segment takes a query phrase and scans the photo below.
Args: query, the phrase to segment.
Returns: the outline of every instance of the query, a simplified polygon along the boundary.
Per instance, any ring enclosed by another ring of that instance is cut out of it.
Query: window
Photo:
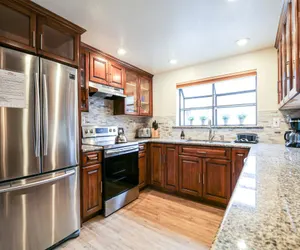
[[[217,77],[213,79],[208,79],[188,84],[181,84],[177,85],[178,101],[178,106],[179,110],[177,120],[178,126],[193,125],[197,126],[208,125],[208,120],[212,120],[212,125],[218,126],[231,125],[229,126],[240,125],[257,125],[257,103],[256,72],[253,71],[249,73],[239,73],[233,76],[229,76]]]

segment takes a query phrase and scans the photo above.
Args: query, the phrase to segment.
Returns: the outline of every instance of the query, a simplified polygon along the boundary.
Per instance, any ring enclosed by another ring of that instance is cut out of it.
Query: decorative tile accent
[[[82,125],[91,124],[95,124],[104,126],[109,125],[114,126],[123,127],[126,135],[129,140],[135,138],[136,133],[136,129],[147,126],[151,118],[146,117],[142,117],[123,115],[113,115],[113,110],[114,110],[113,106],[114,102],[112,100],[108,100],[101,98],[93,96],[89,98],[89,112],[82,112]]]

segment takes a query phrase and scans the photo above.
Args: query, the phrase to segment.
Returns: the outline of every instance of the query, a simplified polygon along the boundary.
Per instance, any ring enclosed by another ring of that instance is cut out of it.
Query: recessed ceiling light
[[[177,62],[177,60],[176,59],[172,59],[168,62],[171,64],[176,64]]]
[[[236,44],[239,46],[244,46],[248,43],[250,39],[248,38],[242,38],[244,39],[240,39],[236,41]]]
[[[126,54],[127,52],[125,49],[121,48],[120,47],[117,51],[118,54],[121,55],[121,56]]]
[[[229,2],[234,2],[238,0],[236,0],[226,0]]]

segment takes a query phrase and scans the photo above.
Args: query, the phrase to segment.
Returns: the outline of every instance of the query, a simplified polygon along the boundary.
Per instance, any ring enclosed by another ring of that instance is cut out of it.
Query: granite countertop
[[[283,145],[275,144],[257,144],[252,146],[248,157],[236,187],[228,205],[223,220],[211,249],[215,250],[236,249],[300,249],[300,149],[291,148],[287,148]]]
[[[103,149],[103,147],[88,145],[82,145],[81,147],[81,151],[85,153],[86,152],[98,151]]]

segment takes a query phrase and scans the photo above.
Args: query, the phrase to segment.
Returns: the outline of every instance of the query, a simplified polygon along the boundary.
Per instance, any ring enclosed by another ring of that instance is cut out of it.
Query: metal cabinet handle
[[[198,181],[201,185],[201,174],[199,172]]]
[[[205,177],[203,173],[203,186],[205,183]]]
[[[35,31],[31,32],[33,33],[32,36],[32,40],[33,38],[32,42],[34,49],[36,46],[36,32]]]
[[[76,171],[74,169],[72,170],[65,171],[65,174],[54,177],[47,179],[45,179],[38,181],[30,183],[13,186],[3,188],[2,190],[0,187],[0,193],[10,192],[19,190],[33,187],[49,183],[63,179],[70,176],[74,175]]]
[[[43,34],[41,34],[40,37],[40,49],[43,50]]]
[[[35,155],[36,157],[40,157],[40,105],[39,82],[38,73],[35,73]]]
[[[202,151],[197,151],[197,153],[202,154],[206,154],[208,152]]]
[[[245,155],[241,154],[237,154],[237,156],[243,157]]]
[[[47,81],[46,76],[47,75],[43,74],[43,133],[44,131],[43,138],[43,142],[44,146],[43,148],[44,152],[44,156],[47,156],[48,150],[48,100],[47,85]]]
[[[102,186],[100,186],[101,190],[101,194],[103,191],[103,183],[102,180],[100,185]]]

